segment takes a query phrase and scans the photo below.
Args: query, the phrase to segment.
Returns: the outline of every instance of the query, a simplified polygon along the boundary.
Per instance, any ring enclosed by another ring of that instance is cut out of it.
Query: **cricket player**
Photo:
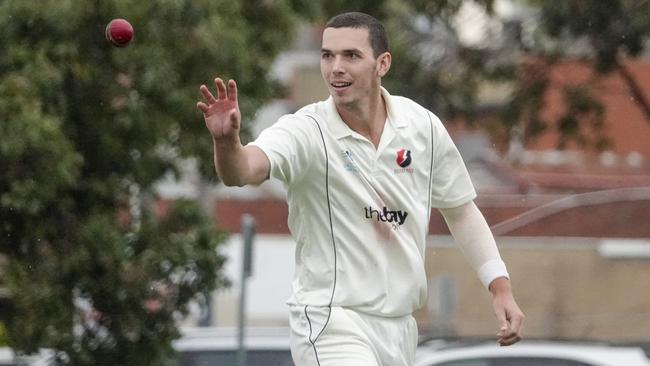
[[[214,161],[217,173],[225,185],[233,186],[257,185],[272,177],[281,180],[286,186],[289,211],[288,224],[296,243],[293,294],[289,300],[292,356],[296,365],[345,366],[405,366],[413,364],[418,332],[412,313],[424,305],[427,298],[427,281],[424,264],[425,245],[431,207],[441,212],[456,242],[486,288],[491,292],[497,321],[497,340],[500,345],[511,345],[521,339],[524,315],[514,300],[506,267],[500,256],[490,229],[473,201],[476,194],[462,159],[440,120],[431,112],[409,99],[391,95],[380,83],[392,64],[384,25],[370,15],[354,12],[337,15],[328,22],[323,32],[320,64],[322,76],[331,96],[326,100],[305,106],[293,114],[284,116],[244,147],[239,138],[241,121],[235,80],[215,79],[217,93],[213,94],[204,84],[200,88],[204,99],[197,103],[214,141]]]

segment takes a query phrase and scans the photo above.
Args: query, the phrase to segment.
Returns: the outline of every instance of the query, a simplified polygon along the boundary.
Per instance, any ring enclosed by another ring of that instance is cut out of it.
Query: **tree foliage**
[[[152,2],[129,0],[55,0],[38,1],[7,0],[0,2],[0,260],[1,285],[11,294],[2,314],[8,345],[26,353],[45,347],[59,351],[58,363],[80,365],[160,365],[170,352],[170,341],[178,336],[176,320],[188,311],[188,304],[227,282],[220,270],[225,260],[217,248],[224,238],[193,201],[179,200],[166,215],[157,214],[154,184],[164,176],[175,173],[182,157],[200,156],[203,175],[212,178],[211,141],[195,105],[199,97],[198,86],[218,76],[236,78],[243,97],[239,106],[248,117],[277,90],[267,71],[279,51],[288,45],[297,16],[288,1],[218,0],[164,0]],[[115,48],[103,38],[105,27],[112,18],[127,18],[135,28],[135,40],[126,48]]]
[[[646,119],[650,121],[650,101],[638,93],[639,87],[624,65],[623,59],[639,57],[644,49],[644,43],[650,35],[650,2],[621,0],[591,1],[572,0],[559,3],[539,1],[528,1],[538,10],[537,25],[526,41],[522,40],[518,45],[527,59],[520,66],[512,99],[502,110],[502,128],[517,131],[523,141],[532,140],[547,129],[554,129],[560,137],[557,148],[563,149],[570,144],[589,150],[602,151],[611,146],[604,130],[605,107],[592,89],[599,80],[611,73],[618,73],[627,84],[640,109],[645,112]],[[593,77],[580,85],[554,85],[562,90],[564,103],[563,113],[553,120],[544,117],[542,111],[545,101],[545,90],[550,86],[549,74],[557,63],[567,58],[580,61],[584,66],[595,70]]]

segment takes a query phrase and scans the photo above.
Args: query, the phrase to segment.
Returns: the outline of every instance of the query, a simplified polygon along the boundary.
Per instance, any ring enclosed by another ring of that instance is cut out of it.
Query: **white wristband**
[[[480,267],[478,271],[478,275],[480,280],[487,289],[493,280],[500,277],[504,277],[509,278],[509,274],[506,267],[505,263],[501,260],[497,259],[493,259],[485,263]]]

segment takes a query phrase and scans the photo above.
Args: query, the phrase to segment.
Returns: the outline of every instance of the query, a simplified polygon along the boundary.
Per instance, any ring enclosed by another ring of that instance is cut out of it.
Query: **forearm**
[[[500,277],[509,277],[508,273],[499,253],[493,236],[483,216],[474,203],[472,202],[460,207],[440,210],[457,244],[469,262],[471,266],[477,273],[484,286],[488,288],[493,280]]]
[[[247,182],[247,178],[248,164],[244,148],[238,140],[226,143],[227,142],[217,141],[213,139],[214,149],[214,163],[217,174],[223,183],[227,186],[244,186]]]

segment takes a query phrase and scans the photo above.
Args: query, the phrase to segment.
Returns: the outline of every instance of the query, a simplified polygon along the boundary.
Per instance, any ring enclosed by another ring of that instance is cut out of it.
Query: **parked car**
[[[418,347],[415,366],[562,366],[650,366],[650,361],[642,348],[633,346],[617,346],[604,343],[547,341],[523,341],[515,345],[507,347],[500,347],[494,342],[481,342],[477,343],[459,342],[430,341],[422,344]]]
[[[18,356],[11,348],[7,347],[0,347],[0,366],[45,366],[49,364],[47,362],[52,353],[44,350],[38,353],[33,355],[23,356]]]
[[[182,366],[232,366],[237,365],[237,355],[239,347],[238,340],[238,333],[236,328],[200,327],[196,328],[186,328],[182,330],[182,337],[174,343],[174,347],[178,354],[176,359],[172,361],[169,365]],[[293,366],[289,343],[289,330],[285,328],[247,328],[245,332],[246,360],[246,366]]]
[[[14,358],[14,353],[10,348],[6,347],[0,347],[0,366],[13,366],[15,365]]]

